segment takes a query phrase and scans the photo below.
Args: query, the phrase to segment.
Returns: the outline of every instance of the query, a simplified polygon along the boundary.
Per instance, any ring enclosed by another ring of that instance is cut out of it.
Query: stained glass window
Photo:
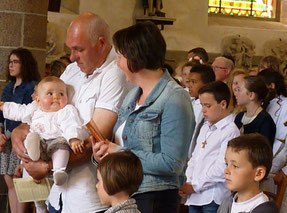
[[[213,14],[219,14],[235,16],[245,16],[250,17],[250,16],[259,18],[263,18],[267,19],[276,18],[276,0],[209,0],[208,13]]]

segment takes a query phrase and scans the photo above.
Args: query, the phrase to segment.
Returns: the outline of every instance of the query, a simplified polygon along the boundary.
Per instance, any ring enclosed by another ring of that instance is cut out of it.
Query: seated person
[[[192,62],[188,62],[183,65],[182,68],[182,84],[186,91],[188,91],[188,87],[190,83],[190,70],[191,70],[193,66],[200,65],[200,62],[197,60],[193,60]]]
[[[226,163],[225,175],[227,188],[233,192],[234,192],[231,196],[225,199],[218,209],[217,213],[236,213],[240,212],[259,213],[268,213],[270,212],[275,213],[279,212],[275,203],[270,201],[268,197],[260,190],[259,183],[268,176],[272,163],[272,150],[268,141],[265,137],[256,133],[241,136],[229,141],[227,148],[225,157]]]
[[[187,181],[179,190],[179,194],[183,197],[188,196],[185,205],[189,205],[189,213],[196,212],[205,212],[208,208],[210,212],[216,212],[218,207],[221,203],[229,194],[229,192],[225,185],[224,171],[225,165],[224,157],[228,141],[240,135],[240,133],[233,121],[233,117],[228,110],[228,106],[230,99],[230,92],[228,87],[225,83],[218,81],[207,84],[199,90],[199,97],[202,107],[202,111],[206,121],[200,130],[192,156],[188,163],[186,174]]]
[[[135,199],[130,198],[133,193],[137,191],[142,182],[143,176],[142,164],[138,157],[129,150],[112,153],[106,156],[102,159],[98,165],[97,170],[97,174],[98,182],[96,186],[100,200],[103,205],[111,205],[112,207],[108,209],[105,213],[123,212],[132,213],[141,213],[137,208]]]
[[[53,177],[55,185],[60,185],[64,184],[67,178],[67,174],[65,171],[68,163],[70,152],[69,154],[70,145],[74,153],[82,152],[83,148],[83,144],[82,142],[88,135],[82,128],[81,122],[77,111],[75,107],[66,103],[68,102],[67,93],[67,89],[65,83],[57,77],[49,76],[40,81],[36,88],[35,101],[30,104],[26,105],[17,104],[13,102],[1,102],[0,110],[3,110],[3,116],[8,119],[28,123],[30,126],[30,132],[27,136],[24,145],[31,160],[36,161],[40,159],[41,151],[44,151],[47,156],[53,160]]]

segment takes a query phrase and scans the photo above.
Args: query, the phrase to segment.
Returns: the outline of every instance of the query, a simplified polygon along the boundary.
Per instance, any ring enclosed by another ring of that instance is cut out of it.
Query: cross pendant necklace
[[[210,126],[207,132],[206,131],[205,139],[202,143],[201,148],[204,149],[207,144],[207,140],[210,136],[210,134],[211,136],[213,132],[212,132],[209,134],[208,134],[210,130]]]
[[[204,141],[202,143],[202,148],[205,148],[205,146],[207,143],[208,142]]]

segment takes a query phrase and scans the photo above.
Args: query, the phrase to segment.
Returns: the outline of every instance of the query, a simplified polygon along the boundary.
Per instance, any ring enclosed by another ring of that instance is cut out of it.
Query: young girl
[[[274,121],[271,116],[265,111],[261,105],[267,96],[268,90],[262,78],[255,76],[249,76],[243,78],[243,80],[239,82],[238,89],[235,95],[237,102],[239,106],[246,106],[246,111],[239,113],[236,117],[234,122],[240,130],[241,134],[255,133],[256,132],[261,134],[265,136],[269,141],[272,148],[275,136],[276,128]]]
[[[232,112],[235,117],[239,112],[246,110],[245,109],[243,106],[238,106],[236,100],[235,95],[237,92],[239,82],[242,81],[245,76],[248,76],[248,72],[243,69],[234,69],[230,74],[227,81],[227,84],[230,89],[231,93],[231,97],[229,107],[230,112]]]
[[[40,76],[38,72],[37,64],[34,58],[29,50],[21,48],[17,48],[19,49],[12,50],[8,57],[7,78],[8,83],[5,87],[3,91],[1,101],[8,101],[17,103],[22,104],[27,104],[33,101],[31,95],[33,94],[36,81],[40,80]],[[20,122],[13,121],[3,118],[2,112],[0,112],[0,123],[1,127],[0,142],[0,161],[1,165],[0,174],[3,175],[8,188],[9,201],[11,212],[15,212],[20,213],[25,211],[25,204],[20,204],[17,199],[14,187],[13,180],[14,173],[15,169],[20,162],[20,161],[13,152],[10,137],[10,135],[14,128],[18,126]]]
[[[143,172],[141,162],[138,157],[129,150],[124,150],[126,151],[122,151],[109,154],[103,158],[97,167],[97,174],[98,182],[96,186],[98,191],[98,194],[102,204],[112,206],[104,213],[141,213],[137,208],[135,199],[129,197],[136,192],[142,182],[143,176]]]
[[[273,119],[275,124],[276,124],[276,132],[275,139],[273,147],[273,154],[276,155],[278,151],[282,150],[283,145],[282,141],[284,141],[286,137],[287,132],[287,128],[284,124],[287,120],[287,91],[286,86],[284,82],[284,77],[278,72],[271,69],[265,69],[257,75],[262,76],[269,90],[268,97],[270,101],[266,109],[266,111],[270,114]],[[282,146],[280,149],[281,144]]]

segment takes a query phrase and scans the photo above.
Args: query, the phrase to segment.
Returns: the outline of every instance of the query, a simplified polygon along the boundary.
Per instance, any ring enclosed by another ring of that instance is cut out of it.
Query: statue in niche
[[[255,50],[255,46],[251,40],[247,38],[242,37],[239,35],[235,36],[229,36],[224,38],[222,42],[222,53],[225,55],[230,55],[234,58],[235,62],[235,67],[240,68],[244,67],[247,68],[251,68],[252,66],[252,60],[255,53],[254,48]]]
[[[165,13],[160,10],[163,8],[162,0],[142,0],[145,13],[144,11],[145,15],[146,13],[147,8],[148,10],[148,16],[152,16],[165,17]]]
[[[46,64],[49,64],[63,56],[67,54],[66,53],[64,49],[65,39],[65,33],[63,29],[58,25],[56,23],[48,22],[47,27],[46,49]]]

